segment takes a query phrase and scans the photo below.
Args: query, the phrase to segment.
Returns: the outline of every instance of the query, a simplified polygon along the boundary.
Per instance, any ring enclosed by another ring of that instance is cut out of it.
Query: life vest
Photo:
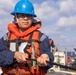
[[[32,55],[33,53],[37,54],[35,56],[36,60],[40,55],[40,49],[39,51],[40,47],[39,49],[40,36],[39,38],[40,31],[36,29],[40,28],[40,24],[39,23],[37,24],[34,26],[33,26],[25,31],[26,32],[20,33],[22,34],[19,33],[17,25],[13,24],[9,24],[8,27],[9,32],[8,33],[8,38],[9,36],[8,43],[9,41],[7,49],[10,50],[11,50],[14,51],[12,50],[16,51],[27,52],[31,55],[29,57],[31,60],[33,56]],[[27,61],[26,64],[23,64],[17,63],[14,65],[13,66],[11,65],[4,68],[2,68],[3,72],[3,75],[45,75],[47,71],[46,70],[42,70],[37,64],[37,62],[29,61],[31,62]],[[32,51],[36,50],[35,51],[35,52]]]

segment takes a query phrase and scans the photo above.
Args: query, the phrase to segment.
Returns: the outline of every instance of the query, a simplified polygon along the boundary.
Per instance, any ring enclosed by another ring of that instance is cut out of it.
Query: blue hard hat
[[[34,8],[32,4],[32,3],[27,0],[20,0],[15,6],[14,11],[10,14],[14,15],[18,13],[20,13],[32,15],[35,17],[36,17],[35,13],[34,12]]]

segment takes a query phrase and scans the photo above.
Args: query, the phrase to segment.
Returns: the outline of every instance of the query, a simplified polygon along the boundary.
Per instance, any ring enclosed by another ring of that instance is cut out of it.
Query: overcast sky
[[[74,51],[73,47],[74,49],[76,46],[76,0],[29,0],[33,3],[35,10],[35,12],[38,18],[40,18],[42,21],[42,26],[40,30],[47,35],[51,37],[54,41],[55,45],[58,45],[59,50],[64,50],[66,48],[67,51]],[[2,37],[7,31],[7,27],[8,23],[12,22],[13,18],[13,16],[9,14],[13,11],[13,10],[16,3],[17,2],[20,0],[0,0],[0,37]]]

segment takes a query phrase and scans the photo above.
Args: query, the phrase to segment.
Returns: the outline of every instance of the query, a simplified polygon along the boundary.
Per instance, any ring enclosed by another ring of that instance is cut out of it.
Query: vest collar
[[[8,31],[12,32],[17,38],[21,38],[28,35],[29,34],[34,31],[40,28],[41,27],[41,23],[36,23],[38,24],[33,25],[29,28],[23,32],[21,33],[19,32],[18,27],[16,24],[11,23],[9,24],[8,25]]]

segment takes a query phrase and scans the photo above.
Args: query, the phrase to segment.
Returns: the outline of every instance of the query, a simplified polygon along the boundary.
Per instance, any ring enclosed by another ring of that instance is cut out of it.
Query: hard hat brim
[[[20,14],[26,14],[34,16],[32,17],[38,17],[34,14],[26,13],[22,12],[24,13],[20,12],[22,13],[18,12],[13,12],[9,14],[14,15],[19,13]]]

